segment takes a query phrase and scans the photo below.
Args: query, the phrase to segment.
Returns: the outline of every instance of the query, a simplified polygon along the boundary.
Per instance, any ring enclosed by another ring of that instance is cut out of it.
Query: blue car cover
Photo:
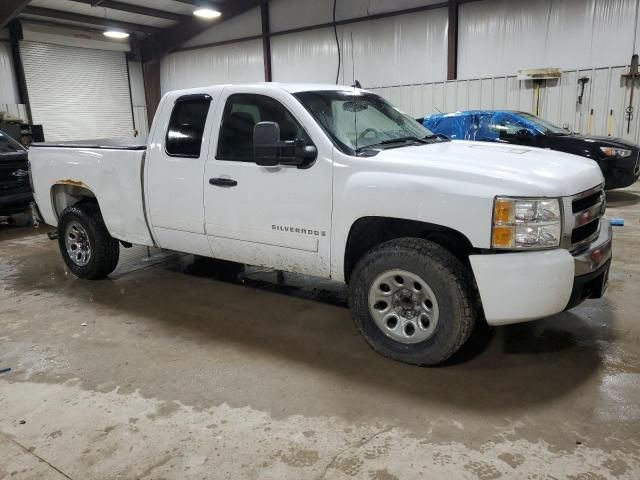
[[[494,126],[499,125],[509,125],[516,129],[525,129],[531,131],[535,135],[537,130],[535,125],[511,111],[495,111],[476,110],[442,114],[435,114],[424,118],[422,124],[428,129],[434,133],[445,135],[451,139],[460,140],[498,141],[500,137],[500,129]]]

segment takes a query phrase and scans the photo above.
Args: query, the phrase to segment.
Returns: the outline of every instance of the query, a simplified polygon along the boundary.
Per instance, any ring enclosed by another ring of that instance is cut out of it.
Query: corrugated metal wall
[[[161,62],[161,88],[163,93],[169,90],[218,84],[264,81],[262,42],[258,40],[235,43],[230,45],[206,48],[168,54]]]
[[[446,78],[446,43],[447,21],[446,9],[441,9],[342,26],[337,29],[343,56],[340,82],[350,83],[353,76],[351,65],[355,64],[357,78],[370,79],[376,84],[397,84],[440,80]],[[260,39],[221,46],[181,51],[169,55],[161,62],[161,87],[163,92],[174,89],[225,83],[252,82],[264,81],[262,46]],[[273,80],[284,82],[335,82],[337,69],[337,49],[333,29],[329,28],[272,37],[271,41]],[[270,29],[274,32],[332,21],[333,0],[271,0],[270,5]],[[261,32],[259,9],[254,9],[198,36],[183,46],[190,49],[207,43],[237,38],[243,35],[254,35]],[[336,16],[338,20],[439,3],[441,0],[338,0]],[[353,38],[353,56],[351,47]]]
[[[594,68],[628,64],[634,49],[637,0],[537,0],[533,1],[511,0],[483,0],[461,5],[459,12],[459,45],[458,78],[462,79],[515,74],[522,69],[553,67],[565,69]]]
[[[11,44],[7,41],[0,40],[0,111],[6,111],[16,116],[26,119],[27,117],[25,106],[19,103],[19,96],[13,64],[11,48]],[[0,34],[0,38],[4,37]]]
[[[634,92],[634,114],[627,133],[626,110],[630,95],[630,85],[620,76],[628,70],[626,66],[606,68],[564,71],[560,79],[545,82],[540,89],[540,116],[552,122],[578,132],[621,137],[640,143],[640,82],[636,82]],[[489,78],[427,83],[412,85],[371,89],[389,100],[414,117],[419,117],[440,111],[445,112],[473,109],[511,109],[535,113],[536,97],[534,85],[529,81],[519,81],[514,75]],[[578,103],[579,88],[578,79],[585,77],[590,80],[585,86],[582,104]]]
[[[354,77],[369,84],[371,78],[378,86],[441,80],[446,77],[447,60],[446,56],[447,10],[441,8],[418,13],[350,24],[339,27],[338,34],[342,56],[342,65],[339,76],[339,83],[351,84]],[[337,47],[333,28],[328,28],[274,37],[272,41],[273,81],[290,82],[335,82],[337,70]]]

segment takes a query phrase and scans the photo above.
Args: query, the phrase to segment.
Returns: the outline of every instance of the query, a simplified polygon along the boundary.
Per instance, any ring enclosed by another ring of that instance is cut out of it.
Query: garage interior
[[[118,268],[105,280],[88,281],[73,277],[59,255],[58,244],[47,236],[56,228],[36,221],[29,212],[0,219],[0,479],[440,479],[640,479],[640,183],[606,192],[607,216],[624,224],[614,227],[613,258],[606,295],[542,320],[497,327],[479,324],[468,343],[442,366],[423,368],[388,360],[367,347],[350,317],[346,285],[260,267],[238,265],[142,245],[121,249]],[[24,144],[133,136],[145,143],[161,96],[174,89],[254,82],[362,84],[414,118],[466,110],[515,110],[534,114],[575,133],[640,143],[640,79],[631,57],[639,51],[639,0],[215,0],[4,0],[0,5],[0,129]],[[193,14],[205,7],[218,13],[207,19]],[[554,70],[549,78],[535,78],[531,71]]]

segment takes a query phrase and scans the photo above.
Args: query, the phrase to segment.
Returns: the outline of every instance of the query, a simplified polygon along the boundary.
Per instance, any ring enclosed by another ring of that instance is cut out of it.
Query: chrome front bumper
[[[612,228],[608,219],[603,216],[600,220],[600,229],[598,237],[591,243],[586,251],[574,256],[575,276],[579,276],[591,274],[599,269],[612,258]]]
[[[608,285],[609,272],[612,258],[612,229],[610,223],[606,218],[601,218],[601,228],[597,239],[591,243],[586,251],[574,257],[574,277],[573,286],[570,298],[565,309],[569,309],[579,305],[583,301],[590,298],[601,298],[604,294]]]

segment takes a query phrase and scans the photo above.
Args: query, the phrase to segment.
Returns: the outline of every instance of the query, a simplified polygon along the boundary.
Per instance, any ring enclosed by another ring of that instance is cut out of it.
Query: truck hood
[[[567,196],[582,192],[604,182],[601,170],[593,160],[561,152],[537,148],[469,141],[451,141],[446,142],[381,150],[375,157],[376,161],[388,162],[389,166],[398,165],[403,171],[418,175],[424,174],[427,167],[430,176],[452,179],[496,187],[496,194],[528,196]]]

